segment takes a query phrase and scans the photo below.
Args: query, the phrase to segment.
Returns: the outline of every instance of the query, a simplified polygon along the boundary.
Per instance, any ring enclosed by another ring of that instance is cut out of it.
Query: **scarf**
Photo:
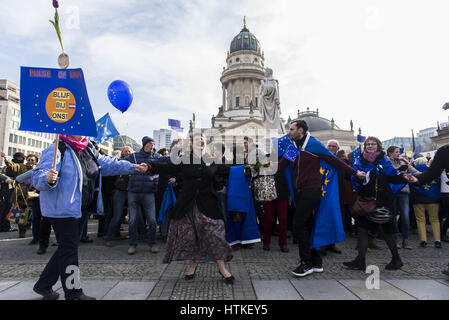
[[[74,140],[69,137],[66,135],[59,135],[60,139],[65,142],[69,144],[75,152],[79,153],[79,152],[84,150],[87,146],[88,144],[88,140],[85,138],[84,138],[79,141]]]
[[[363,154],[363,158],[368,161],[368,162],[373,163],[380,154],[380,152],[376,152],[372,153],[364,152]]]

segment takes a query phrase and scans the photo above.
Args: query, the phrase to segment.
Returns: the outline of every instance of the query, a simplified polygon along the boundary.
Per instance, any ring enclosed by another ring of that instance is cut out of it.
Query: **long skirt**
[[[171,261],[188,260],[192,260],[198,263],[208,262],[220,260],[229,261],[232,259],[232,250],[225,238],[225,227],[223,219],[212,219],[207,217],[199,211],[195,202],[193,210],[180,219],[170,221],[169,229],[167,239],[167,250],[164,258],[163,263],[170,263]]]

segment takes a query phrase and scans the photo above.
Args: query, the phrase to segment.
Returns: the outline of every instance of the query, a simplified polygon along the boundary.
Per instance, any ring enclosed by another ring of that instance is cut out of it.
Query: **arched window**
[[[238,95],[236,98],[236,106],[238,107],[240,104],[240,98]]]

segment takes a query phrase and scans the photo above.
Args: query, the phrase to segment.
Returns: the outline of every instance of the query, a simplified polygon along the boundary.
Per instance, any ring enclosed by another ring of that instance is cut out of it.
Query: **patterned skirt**
[[[230,261],[232,258],[232,250],[225,238],[225,228],[224,221],[220,219],[212,219],[207,217],[199,211],[195,203],[192,211],[181,219],[170,221],[169,229],[167,239],[167,250],[164,258],[163,263],[170,263],[171,261],[188,260],[192,260],[198,263],[215,261],[219,260]]]

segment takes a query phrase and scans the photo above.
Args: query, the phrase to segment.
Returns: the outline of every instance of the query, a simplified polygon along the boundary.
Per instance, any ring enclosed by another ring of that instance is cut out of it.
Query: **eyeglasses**
[[[366,143],[366,146],[377,146],[377,143]]]

